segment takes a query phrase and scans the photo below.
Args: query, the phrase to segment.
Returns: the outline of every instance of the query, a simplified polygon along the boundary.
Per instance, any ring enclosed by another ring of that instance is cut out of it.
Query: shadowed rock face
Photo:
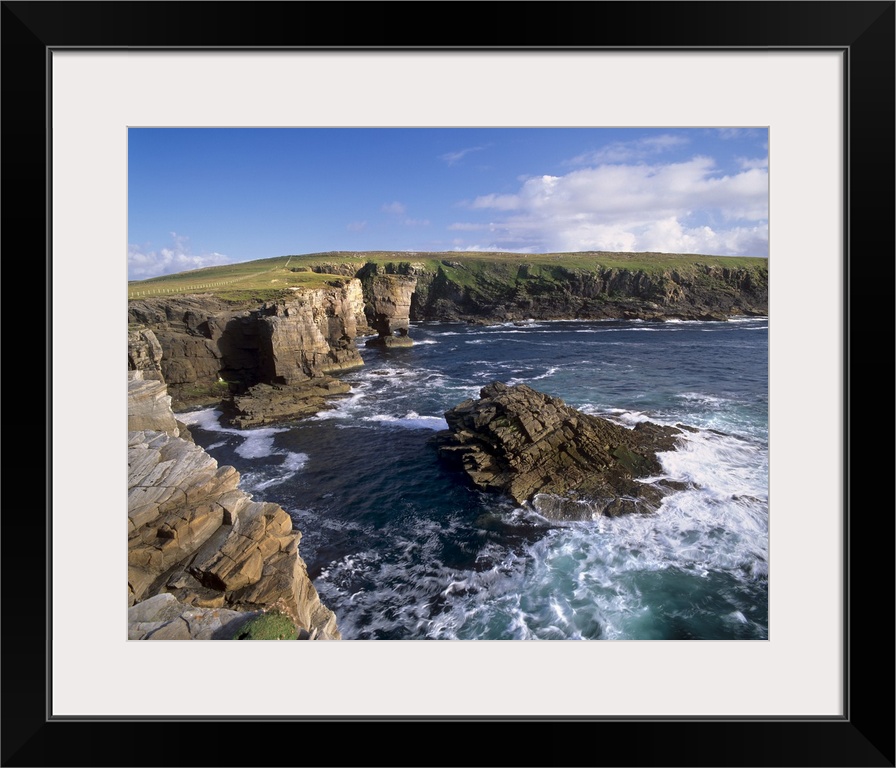
[[[163,350],[161,345],[152,330],[139,326],[129,326],[128,339],[128,371],[139,371],[142,379],[164,381],[161,365]]]
[[[209,295],[180,296],[130,301],[128,309],[129,333],[129,370],[143,370],[145,379],[155,378],[166,383],[175,409],[193,405],[215,403],[233,391],[242,392],[259,383],[284,386],[299,386],[334,373],[364,365],[355,343],[358,316],[363,317],[363,296],[360,280],[351,280],[343,285],[299,290],[282,300],[260,304],[252,302],[236,307]]]
[[[509,494],[519,505],[541,499],[544,503],[535,506],[546,516],[565,519],[588,519],[597,514],[612,516],[626,513],[654,511],[673,485],[640,481],[663,472],[655,454],[673,449],[680,430],[643,421],[632,430],[570,408],[561,400],[523,385],[511,386],[495,381],[481,390],[479,400],[467,400],[444,414],[450,430],[437,436],[440,456],[460,467],[478,488]],[[541,497],[544,493],[554,497],[549,503]]]
[[[419,274],[412,320],[462,320],[470,322],[502,322],[527,319],[612,318],[659,320],[674,318],[709,320],[723,320],[735,314],[766,315],[768,311],[768,267],[761,262],[752,268],[729,268],[712,265],[697,265],[648,273],[637,269],[597,268],[589,270],[561,265],[509,265],[499,262],[473,267],[462,262],[443,260],[436,273]]]
[[[355,279],[340,285],[295,291],[292,295],[275,302],[234,307],[214,297],[200,295],[139,300],[129,303],[128,371],[140,372],[144,380],[155,379],[167,385],[167,394],[175,410],[194,405],[221,405],[230,424],[243,428],[304,417],[327,407],[330,399],[350,389],[328,375],[364,365],[355,343],[358,317],[364,317],[361,281]],[[142,412],[148,415],[150,404],[146,403]]]

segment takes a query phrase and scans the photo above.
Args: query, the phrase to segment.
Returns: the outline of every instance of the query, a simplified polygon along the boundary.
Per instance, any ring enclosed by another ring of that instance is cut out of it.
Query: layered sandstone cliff
[[[235,425],[245,427],[305,414],[323,407],[329,397],[347,391],[329,375],[364,364],[354,342],[358,332],[357,318],[364,315],[364,299],[360,280],[349,279],[321,288],[300,289],[274,302],[232,304],[210,295],[192,295],[136,300],[129,302],[129,370],[142,370],[145,378],[156,378],[166,383],[175,408],[225,402],[227,412]]]
[[[319,376],[355,367],[363,363],[354,342],[357,332],[356,316],[363,301],[360,282],[353,280],[342,288],[317,289],[296,291],[293,297],[266,305],[256,312],[259,336],[259,358],[262,377],[269,382],[290,385],[302,383]]]
[[[296,626],[297,636],[306,639],[340,639],[335,616],[319,599],[298,549],[302,533],[295,531],[289,514],[275,503],[255,502],[239,488],[239,473],[232,467],[220,467],[177,423],[163,382],[145,379],[141,370],[128,372],[129,403],[128,448],[128,576],[129,638],[134,639],[223,639],[237,636],[239,628],[260,615],[272,612],[286,616]]]

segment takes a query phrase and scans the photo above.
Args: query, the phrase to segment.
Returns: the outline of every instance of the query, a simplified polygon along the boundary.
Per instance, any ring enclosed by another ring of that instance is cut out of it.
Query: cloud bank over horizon
[[[767,159],[746,161],[741,172],[731,175],[718,172],[713,158],[697,156],[687,161],[672,163],[604,164],[576,170],[562,176],[546,175],[527,179],[515,193],[481,195],[463,205],[472,210],[490,210],[497,214],[487,227],[491,237],[488,250],[511,248],[531,252],[606,250],[611,251],[646,251],[724,255],[766,255],[768,247],[768,180]],[[476,231],[481,225],[460,221],[451,223],[452,230]]]
[[[128,268],[129,280],[139,280],[196,269],[227,264],[233,261],[228,257],[217,252],[197,254],[192,253],[187,242],[189,238],[171,231],[171,242],[169,246],[156,250],[148,250],[149,246],[144,246],[128,243]]]

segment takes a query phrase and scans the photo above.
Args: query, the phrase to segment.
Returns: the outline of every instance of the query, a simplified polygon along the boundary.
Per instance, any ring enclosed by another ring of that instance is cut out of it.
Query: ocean
[[[340,376],[353,390],[316,416],[287,425],[241,430],[220,426],[218,411],[208,408],[177,414],[210,455],[241,472],[241,487],[257,501],[275,501],[290,513],[302,535],[300,553],[324,604],[334,612],[345,640],[762,640],[768,638],[768,318],[734,318],[726,322],[676,321],[534,321],[493,326],[430,322],[410,324],[414,347],[393,349],[359,347],[365,366]],[[520,507],[510,499],[477,490],[438,458],[432,437],[447,427],[443,413],[497,379],[509,385],[524,383],[587,413],[630,427],[642,420],[697,428],[682,433],[677,449],[660,455],[664,477],[688,483],[688,489],[670,494],[656,513],[561,523],[542,517],[550,496]]]

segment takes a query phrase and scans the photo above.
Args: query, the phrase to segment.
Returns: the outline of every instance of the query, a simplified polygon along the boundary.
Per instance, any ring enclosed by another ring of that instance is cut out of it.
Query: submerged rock
[[[568,407],[561,399],[539,392],[525,385],[509,386],[498,381],[481,388],[479,400],[467,400],[444,414],[450,430],[438,436],[439,456],[461,467],[472,482],[481,489],[509,494],[519,505],[531,501],[541,514],[556,519],[589,519],[595,515],[613,516],[626,513],[654,511],[674,485],[644,481],[662,472],[656,453],[673,449],[680,429],[643,422],[630,429]]]

